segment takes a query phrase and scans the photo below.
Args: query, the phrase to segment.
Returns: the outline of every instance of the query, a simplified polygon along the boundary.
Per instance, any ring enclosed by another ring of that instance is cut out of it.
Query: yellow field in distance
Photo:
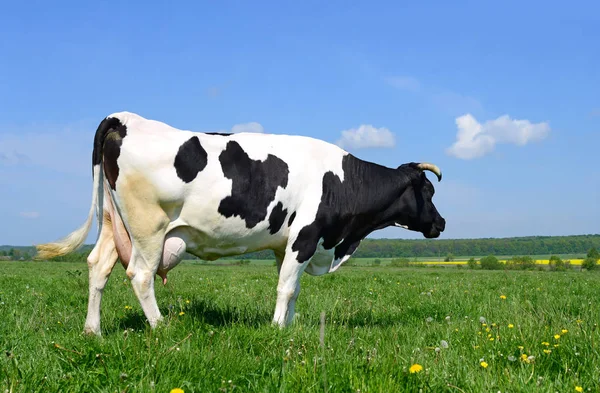
[[[426,261],[412,262],[415,263],[419,263],[427,265],[466,265],[468,260],[456,260],[451,262],[435,261]],[[581,265],[584,259],[565,259],[564,262],[568,261],[573,265]],[[535,261],[536,265],[549,265],[549,259],[536,259]],[[506,264],[506,260],[499,259],[499,261]]]

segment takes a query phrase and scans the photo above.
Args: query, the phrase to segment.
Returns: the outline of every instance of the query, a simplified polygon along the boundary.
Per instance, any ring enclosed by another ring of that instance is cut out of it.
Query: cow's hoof
[[[101,331],[98,327],[97,329],[90,327],[86,326],[85,328],[84,326],[83,334],[87,336],[95,336],[100,337],[101,335]]]

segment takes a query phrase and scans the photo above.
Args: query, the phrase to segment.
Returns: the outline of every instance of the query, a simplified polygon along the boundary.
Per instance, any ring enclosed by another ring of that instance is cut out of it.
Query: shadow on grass
[[[185,309],[186,317],[190,317],[194,319],[194,323],[199,323],[217,327],[221,327],[233,325],[241,325],[256,328],[270,323],[272,315],[257,307],[241,307],[229,305],[220,306],[211,301],[194,301],[190,306]],[[144,314],[140,312],[128,314],[125,318],[118,320],[116,325],[111,327],[107,327],[106,334],[113,334],[127,329],[142,330],[149,328],[149,324]],[[161,313],[167,323],[170,318],[174,318],[178,311],[165,306],[160,308]]]

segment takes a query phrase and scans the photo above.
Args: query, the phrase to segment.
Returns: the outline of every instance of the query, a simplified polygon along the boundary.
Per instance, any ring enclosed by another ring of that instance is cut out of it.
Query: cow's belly
[[[222,257],[238,255],[268,249],[280,249],[285,247],[286,240],[280,236],[271,235],[262,231],[253,231],[245,234],[239,233],[233,235],[232,233],[224,234],[217,234],[213,231],[205,231],[189,226],[182,226],[170,230],[168,234],[182,239],[185,243],[187,252],[205,260],[215,260]]]

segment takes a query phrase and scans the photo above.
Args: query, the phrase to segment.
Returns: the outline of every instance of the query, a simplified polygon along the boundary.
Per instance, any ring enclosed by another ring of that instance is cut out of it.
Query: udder
[[[178,237],[176,231],[167,235],[163,247],[163,251],[160,263],[156,274],[162,278],[163,286],[167,281],[167,273],[171,270],[181,261],[186,250],[186,243],[179,235]],[[110,203],[106,203],[106,207],[110,215],[113,229],[113,236],[118,255],[121,262],[126,270],[131,258],[132,247],[130,237],[119,215],[115,213]]]

